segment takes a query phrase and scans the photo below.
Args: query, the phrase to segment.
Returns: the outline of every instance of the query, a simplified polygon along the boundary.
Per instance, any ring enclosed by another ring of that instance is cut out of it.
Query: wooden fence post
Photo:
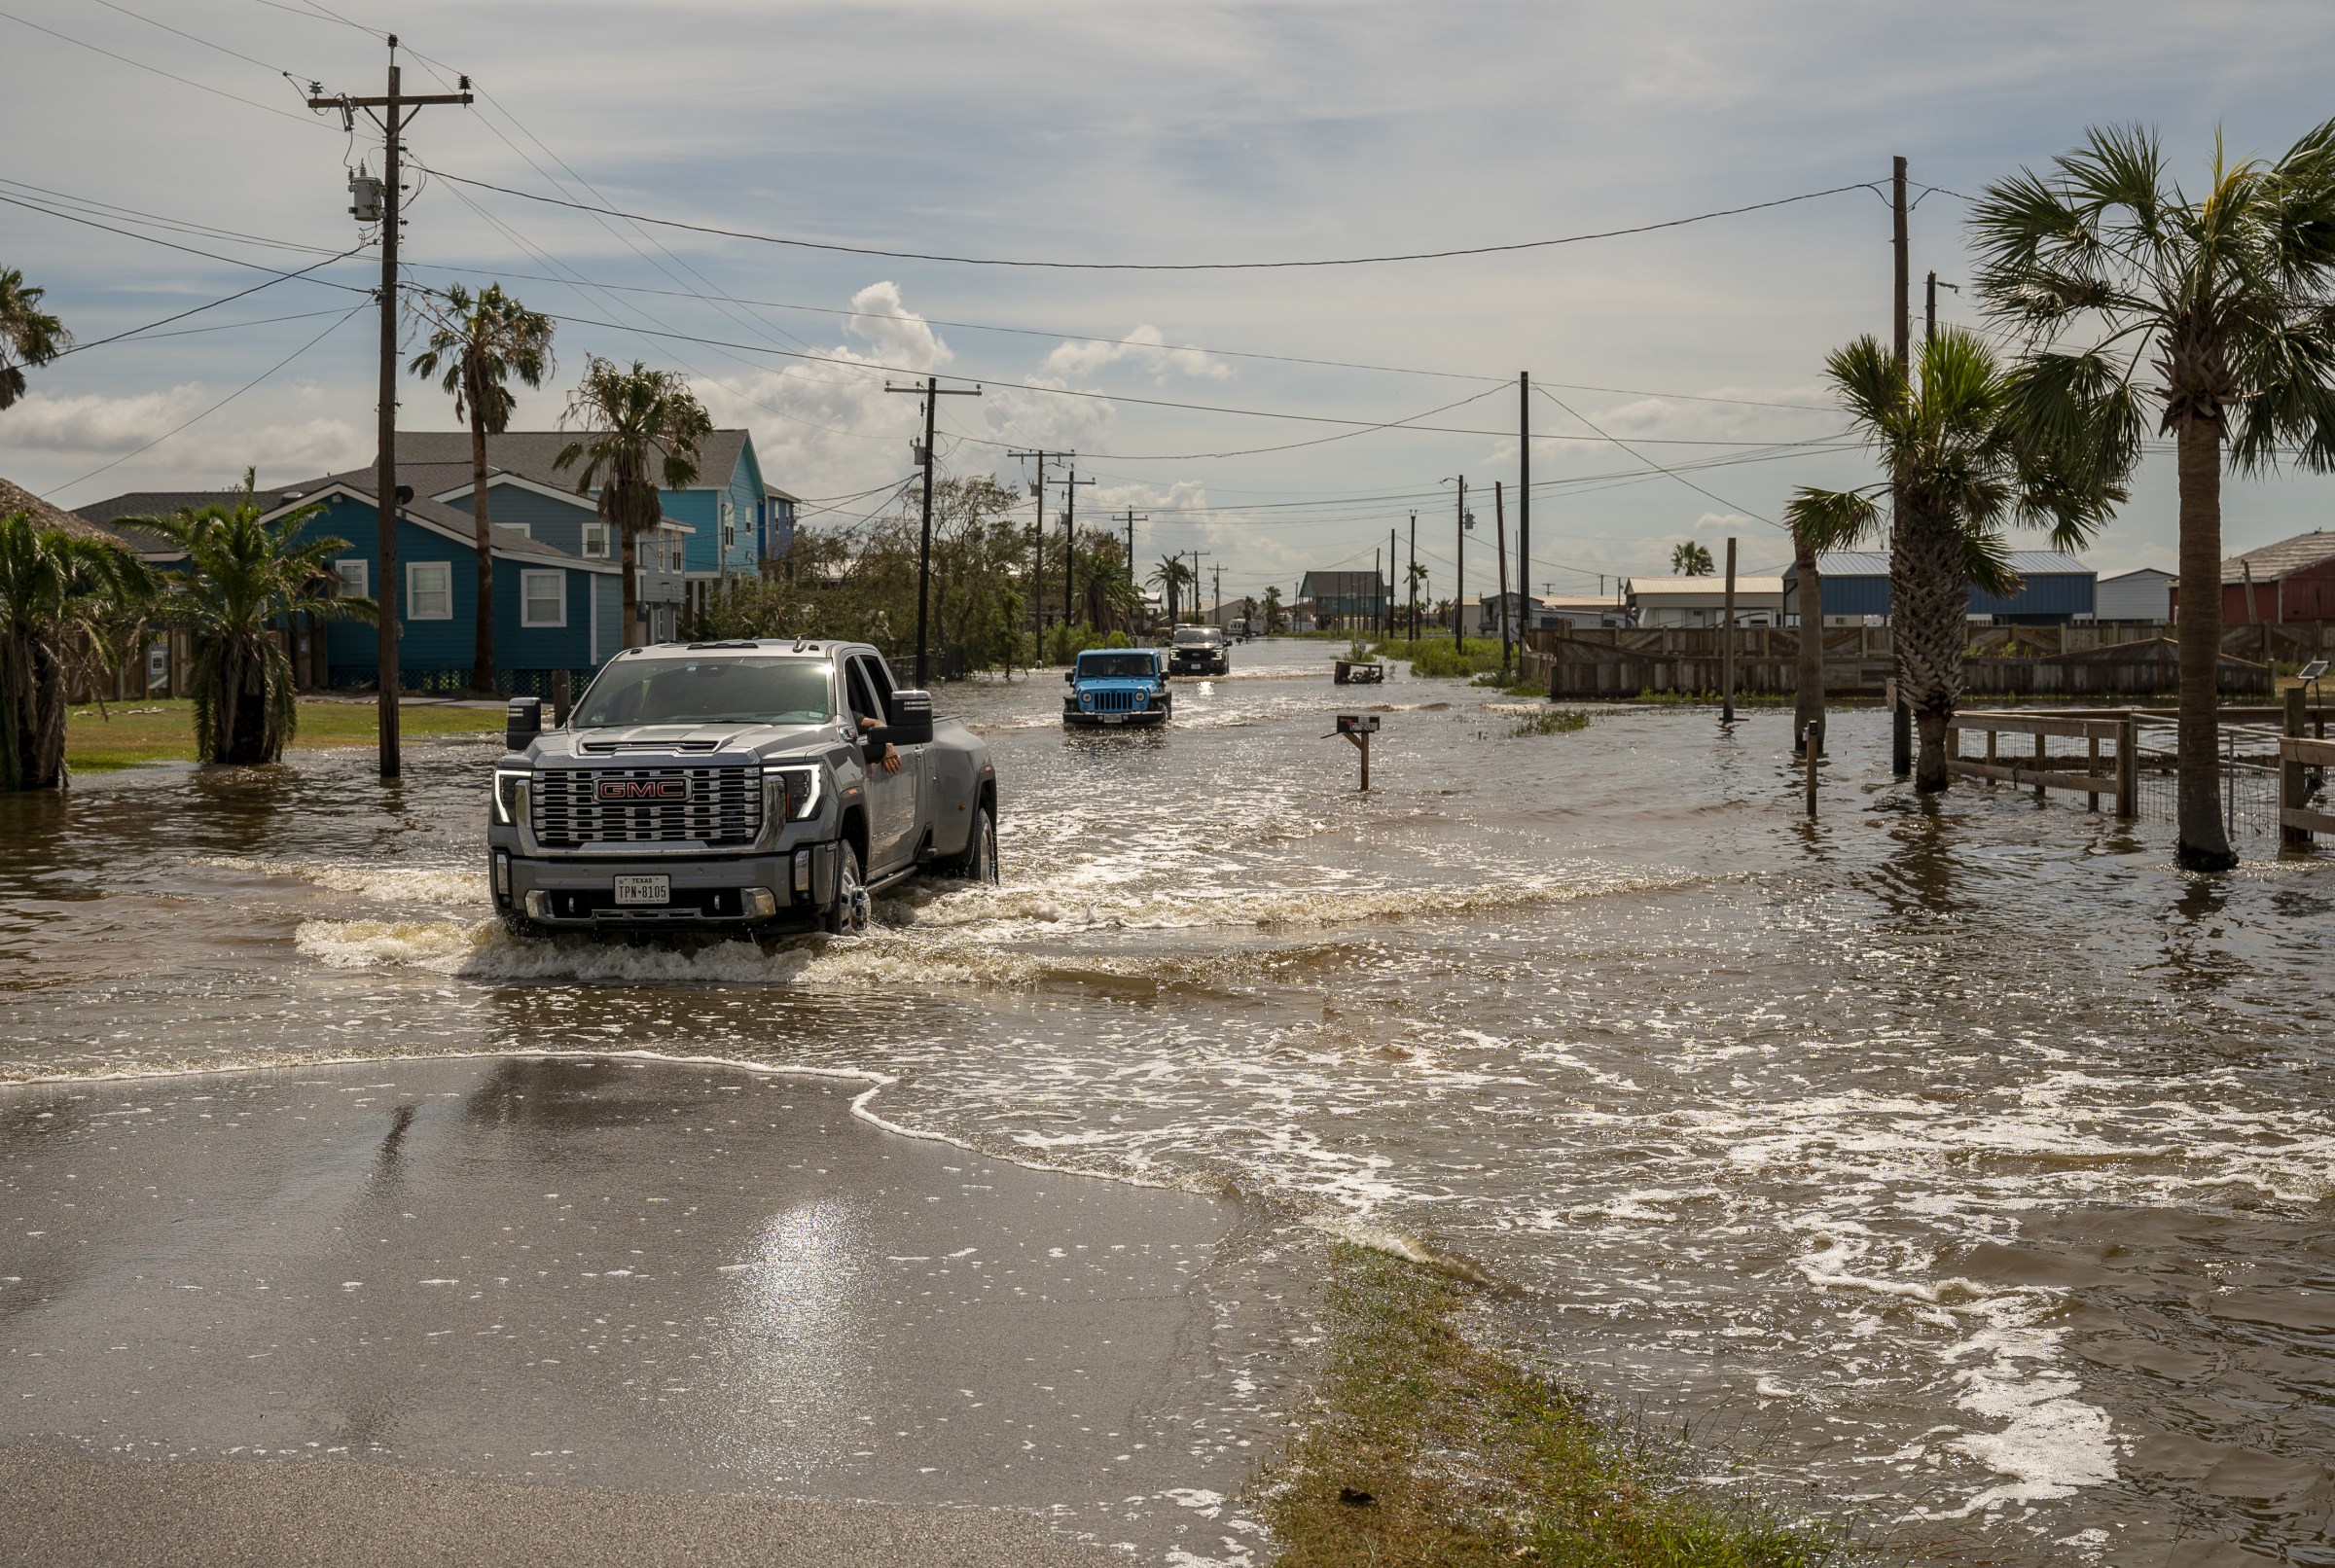
[[[2137,816],[2137,719],[2129,712],[2118,723],[2117,741],[2117,793],[2116,815],[2130,821]]]
[[[2034,737],[2034,761],[2036,769],[2039,773],[2045,771],[2048,759],[2047,737],[2039,731]],[[2037,801],[2045,799],[2045,789],[2039,782],[2034,789],[2034,796]]]
[[[2304,765],[2298,759],[2282,757],[2280,783],[2280,802],[2281,810],[2281,840],[2282,844],[2307,846],[2314,841],[2311,831],[2284,825],[2284,811],[2303,808],[2306,785]],[[2307,694],[2299,684],[2283,693],[2282,731],[2285,736],[2299,738],[2305,735]]]
[[[2088,749],[2088,759],[2087,775],[2095,778],[2099,777],[2101,761],[2101,739],[2096,730],[2087,724]],[[2088,800],[2087,812],[2098,813],[2100,797],[2097,791],[2087,792]]]
[[[555,671],[553,675],[552,688],[554,710],[554,723],[556,728],[564,728],[567,723],[572,701],[572,676],[569,670],[562,668]]]

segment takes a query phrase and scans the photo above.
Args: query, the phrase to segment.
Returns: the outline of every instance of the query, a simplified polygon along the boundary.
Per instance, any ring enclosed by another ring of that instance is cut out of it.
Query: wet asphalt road
[[[864,1081],[641,1060],[497,1057],[0,1088],[0,1191],[9,1235],[0,1309],[8,1324],[0,1490],[16,1498],[15,1560],[111,1562],[151,1535],[191,1560],[363,1560],[375,1529],[424,1560],[731,1561],[744,1531],[764,1561],[1049,1561],[1041,1537],[1221,1551],[1219,1501],[1245,1480],[1261,1436],[1196,1414],[1226,1371],[1203,1274],[1239,1207],[1228,1200],[1031,1170],[883,1130],[851,1114]]]

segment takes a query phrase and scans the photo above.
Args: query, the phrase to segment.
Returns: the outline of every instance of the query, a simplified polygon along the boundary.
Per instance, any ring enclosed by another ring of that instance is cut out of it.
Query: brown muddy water
[[[1784,713],[1751,712],[1728,733],[1708,709],[1608,711],[1580,733],[1513,738],[1514,715],[1460,683],[1399,681],[1365,695],[1332,688],[1323,644],[1242,648],[1232,679],[1183,684],[1170,731],[1064,734],[1051,680],[946,692],[996,748],[1004,888],[911,890],[865,940],[649,946],[512,942],[488,921],[480,846],[491,741],[415,745],[402,785],[382,786],[357,754],[308,754],[271,770],[150,769],[88,780],[66,797],[0,800],[0,1077],[18,1081],[504,1051],[635,1051],[870,1074],[866,1116],[1014,1162],[1245,1195],[1294,1234],[1328,1230],[1466,1257],[1518,1289],[1485,1325],[1650,1425],[1706,1442],[1716,1484],[1752,1485],[1850,1524],[1887,1557],[2015,1563],[2335,1562],[2335,1272],[2326,1075],[2335,1058],[2335,863],[2264,857],[2220,879],[2173,872],[2163,828],[1973,786],[1927,809],[1888,779],[1881,715],[1840,714],[1820,824],[1800,820]],[[1368,797],[1327,717],[1343,706],[1383,712]]]

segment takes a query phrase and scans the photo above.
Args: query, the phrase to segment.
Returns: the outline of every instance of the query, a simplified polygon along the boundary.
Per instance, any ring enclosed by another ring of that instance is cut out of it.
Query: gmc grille
[[[537,774],[533,792],[532,824],[537,841],[548,848],[573,848],[587,843],[695,842],[728,845],[752,843],[762,828],[762,789],[754,768],[734,766],[549,769]],[[602,782],[640,786],[682,786],[667,799],[601,800]]]

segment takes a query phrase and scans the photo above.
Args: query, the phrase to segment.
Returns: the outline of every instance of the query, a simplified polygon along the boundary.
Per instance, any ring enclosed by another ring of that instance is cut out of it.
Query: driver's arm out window
[[[880,725],[885,721],[885,714],[872,693],[864,659],[852,658],[847,664],[847,681],[848,696],[855,718],[871,719]]]

